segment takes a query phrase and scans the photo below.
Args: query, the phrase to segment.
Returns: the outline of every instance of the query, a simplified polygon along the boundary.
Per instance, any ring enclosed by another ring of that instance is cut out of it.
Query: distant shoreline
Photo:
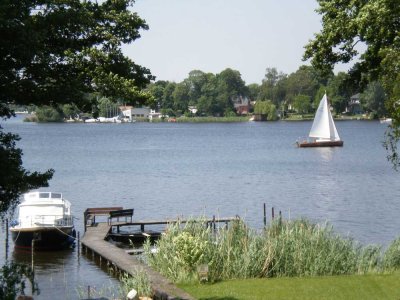
[[[234,117],[182,117],[174,118],[156,119],[150,120],[146,118],[139,118],[132,122],[121,122],[124,123],[133,123],[137,122],[144,123],[207,123],[231,123],[254,122],[274,122],[279,121],[290,122],[294,122],[313,121],[314,116],[308,116],[294,115],[290,117],[283,119],[278,119],[274,121],[258,121],[252,120],[252,116]],[[21,115],[26,114],[26,116],[23,121],[25,122],[48,123],[85,123],[85,120],[73,120],[69,119],[61,121],[43,121],[39,122],[36,117],[28,113],[22,112],[17,113]],[[333,118],[336,121],[377,121],[364,116],[356,115],[358,116],[342,116]],[[105,123],[113,123],[111,122],[90,122],[91,124],[96,123],[102,124]]]

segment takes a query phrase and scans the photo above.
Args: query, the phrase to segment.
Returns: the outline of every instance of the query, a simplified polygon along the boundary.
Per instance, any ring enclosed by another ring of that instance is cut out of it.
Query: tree
[[[148,29],[146,22],[128,8],[135,2],[128,0],[83,1],[75,0],[27,0],[21,1],[5,0],[0,2],[0,117],[10,118],[13,114],[8,104],[30,104],[55,106],[67,103],[75,103],[79,106],[87,105],[88,93],[97,92],[106,97],[129,99],[133,102],[140,104],[152,98],[142,90],[153,78],[149,70],[136,64],[122,53],[121,45],[132,42],[140,37],[139,30]],[[30,189],[45,186],[53,173],[53,169],[42,174],[35,172],[31,174],[22,167],[21,150],[15,147],[15,142],[19,139],[16,135],[4,133],[0,130],[0,214],[2,215],[17,205],[20,194]]]
[[[286,78],[286,74],[280,72],[279,74],[276,68],[267,68],[266,73],[261,85],[258,100],[267,101],[265,100],[271,99],[274,104],[279,106],[284,99],[286,94],[286,89],[283,84]]]
[[[400,105],[396,105],[400,98],[400,40],[399,36],[400,28],[399,16],[400,12],[400,6],[397,0],[376,0],[334,1],[318,0],[319,6],[317,12],[322,15],[322,29],[320,33],[316,34],[314,39],[306,45],[304,59],[310,59],[313,66],[325,75],[333,69],[334,65],[340,62],[347,63],[359,55],[359,61],[349,73],[353,81],[357,82],[361,86],[366,86],[367,82],[380,81],[384,87],[387,97],[386,106],[393,120],[391,129],[388,133],[388,139],[386,146],[389,153],[388,157],[392,161],[395,168],[400,166],[400,161],[397,152],[397,145],[400,139]],[[361,55],[355,46],[360,43],[364,45]]]
[[[361,95],[360,99],[363,106],[364,110],[369,112],[372,114],[373,118],[377,118],[382,117],[386,114],[385,104],[386,96],[384,90],[382,86],[379,82],[372,82],[368,84],[368,85],[365,91]]]
[[[308,113],[311,109],[311,101],[310,96],[300,94],[300,95],[295,96],[294,99],[293,105],[296,111],[300,114],[304,114]]]
[[[352,95],[356,93],[356,90],[349,85],[349,75],[344,72],[339,72],[338,74],[333,76],[329,78],[326,89],[328,94],[328,96],[330,103],[336,112],[336,113],[340,113],[346,110],[347,104],[348,106],[348,101]],[[324,93],[318,94],[318,104],[314,107],[317,108],[320,101]]]
[[[297,71],[291,74],[287,78],[287,83],[286,81],[287,90],[286,95],[289,101],[289,102],[293,103],[295,96],[300,95],[300,94],[309,96],[313,99],[318,89],[319,83],[317,79],[318,77],[315,71],[312,67],[308,66],[301,66]]]
[[[254,108],[254,113],[258,115],[261,115],[261,118],[268,121],[276,120],[277,118],[276,106],[270,101],[257,101]]]
[[[175,111],[179,112],[179,114],[183,114],[184,112],[188,110],[189,102],[190,98],[189,94],[190,92],[190,88],[187,83],[184,81],[182,82],[177,84],[174,90],[172,95],[173,97]]]

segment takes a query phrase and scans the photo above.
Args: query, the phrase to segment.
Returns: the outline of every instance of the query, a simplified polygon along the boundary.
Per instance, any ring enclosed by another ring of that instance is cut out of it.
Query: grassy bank
[[[206,300],[214,300],[223,299],[227,300],[282,299],[301,299],[314,300],[327,299],[337,300],[358,299],[362,300],[375,299],[400,299],[400,273],[393,273],[395,274],[367,275],[333,276],[298,278],[249,279],[245,280],[232,280],[210,284],[184,284],[178,285],[192,295],[197,299]]]

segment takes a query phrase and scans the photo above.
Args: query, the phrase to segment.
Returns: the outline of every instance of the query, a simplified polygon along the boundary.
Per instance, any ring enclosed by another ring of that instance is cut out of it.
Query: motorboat
[[[23,200],[18,206],[18,218],[10,223],[10,229],[11,234],[15,247],[22,248],[31,248],[33,245],[35,249],[42,250],[57,250],[69,248],[74,245],[76,234],[73,223],[73,216],[71,212],[71,204],[68,200],[64,199],[61,193],[35,191],[27,193],[23,195]]]

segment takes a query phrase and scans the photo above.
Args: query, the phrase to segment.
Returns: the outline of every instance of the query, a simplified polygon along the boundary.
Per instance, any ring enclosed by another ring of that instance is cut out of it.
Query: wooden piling
[[[264,203],[263,206],[263,217],[264,227],[266,227],[266,203]]]
[[[35,243],[35,239],[32,239],[31,246],[31,267],[33,271],[34,269],[34,253]]]
[[[272,220],[274,220],[274,207],[272,207]]]
[[[5,219],[6,231],[5,248],[5,260],[6,262],[8,261],[8,257],[9,241],[9,227],[8,218]]]

